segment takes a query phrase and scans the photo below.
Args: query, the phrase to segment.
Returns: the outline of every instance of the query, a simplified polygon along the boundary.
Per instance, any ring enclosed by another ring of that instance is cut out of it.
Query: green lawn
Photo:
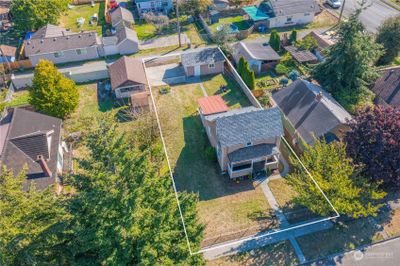
[[[14,93],[11,101],[6,103],[5,107],[15,107],[27,105],[29,104],[29,98],[30,100],[29,92],[28,90],[24,90],[22,91],[18,91]]]
[[[60,19],[60,26],[71,29],[71,31],[77,32],[81,30],[92,31],[92,30],[97,32],[99,36],[102,36],[104,31],[107,26],[105,21],[104,14],[105,2],[97,3],[93,8],[90,4],[80,5],[76,5],[73,9],[69,9],[66,14],[62,15]],[[97,25],[90,25],[89,23],[90,19],[96,12],[98,16],[98,21]],[[76,20],[82,16],[85,20],[84,24],[79,28]]]
[[[220,94],[226,103],[232,108],[237,108],[250,106],[251,104],[234,79],[226,74],[217,74],[219,75],[207,76],[201,78],[204,87],[208,95]],[[219,92],[221,86],[227,86],[227,91],[223,92]]]
[[[172,87],[170,93],[163,95],[159,94],[158,88],[153,88],[156,100],[156,105],[159,113],[162,130],[165,138],[167,150],[170,160],[178,190],[198,193],[200,200],[198,207],[200,221],[206,225],[204,246],[214,243],[229,240],[229,237],[237,238],[237,235],[217,238],[220,235],[252,227],[253,229],[243,233],[251,234],[256,233],[260,226],[267,227],[276,222],[269,213],[270,207],[267,202],[260,187],[255,186],[251,180],[242,181],[238,184],[229,180],[227,176],[220,176],[217,162],[205,154],[206,149],[210,146],[202,124],[197,112],[197,104],[196,100],[204,96],[199,86],[194,84],[186,84]]]
[[[246,20],[244,20],[243,16],[234,16],[236,17],[232,17],[220,18],[218,23],[215,23],[209,26],[212,31],[213,32],[217,32],[217,27],[220,25],[228,24],[227,25],[233,24],[238,27],[239,30],[245,30],[249,28],[250,27]]]
[[[134,27],[137,34],[139,40],[147,40],[152,38],[157,37],[156,28],[153,24],[146,23],[142,23],[138,21],[137,20]]]
[[[272,266],[293,265],[297,265],[298,261],[295,253],[289,241],[284,241],[273,244],[247,252],[240,253],[233,255],[220,258],[215,260],[209,261],[205,264],[208,266],[231,266],[254,265],[267,265]]]

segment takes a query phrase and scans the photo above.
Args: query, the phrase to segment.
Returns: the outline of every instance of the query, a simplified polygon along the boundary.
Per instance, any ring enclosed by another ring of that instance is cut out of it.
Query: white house
[[[171,9],[173,8],[173,4],[172,0],[135,0],[135,3],[138,11],[141,15],[148,12],[159,13],[168,14]]]

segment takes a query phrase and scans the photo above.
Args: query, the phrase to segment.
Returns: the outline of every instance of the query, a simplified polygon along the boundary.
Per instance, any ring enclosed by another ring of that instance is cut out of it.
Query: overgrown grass
[[[249,28],[250,26],[247,22],[243,17],[244,16],[236,16],[232,17],[220,18],[218,23],[215,23],[209,26],[212,31],[213,32],[217,32],[217,27],[220,25],[228,25],[232,24],[238,27],[238,30],[245,30]]]
[[[139,40],[147,40],[152,38],[157,37],[157,31],[156,27],[152,24],[147,23],[138,21],[136,22],[134,27],[137,34]]]
[[[104,14],[105,2],[97,3],[92,8],[91,4],[78,5],[73,8],[68,10],[66,14],[62,15],[60,19],[60,26],[71,29],[71,31],[77,32],[81,30],[92,31],[96,31],[99,36],[102,36],[107,26],[105,21]],[[98,16],[98,20],[97,24],[91,25],[89,23],[91,18],[96,12]],[[82,16],[85,20],[84,24],[80,28],[78,25],[76,20]]]
[[[22,91],[18,91],[14,93],[11,101],[6,103],[5,106],[8,107],[15,107],[27,105],[29,104],[30,97],[29,92],[28,90],[24,90]]]

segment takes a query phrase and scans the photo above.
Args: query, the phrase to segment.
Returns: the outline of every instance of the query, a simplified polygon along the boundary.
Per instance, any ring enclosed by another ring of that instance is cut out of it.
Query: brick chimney
[[[323,96],[322,92],[318,92],[315,97],[316,102],[317,101],[320,101],[323,97]]]
[[[37,158],[37,160],[40,165],[42,169],[45,174],[45,176],[50,177],[52,176],[52,173],[49,168],[45,159],[42,155],[38,155]]]

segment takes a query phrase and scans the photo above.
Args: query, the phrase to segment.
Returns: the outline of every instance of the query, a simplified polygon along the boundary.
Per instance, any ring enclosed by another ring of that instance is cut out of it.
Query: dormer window
[[[61,51],[57,52],[55,52],[54,55],[54,57],[59,58],[64,56],[64,53]]]

